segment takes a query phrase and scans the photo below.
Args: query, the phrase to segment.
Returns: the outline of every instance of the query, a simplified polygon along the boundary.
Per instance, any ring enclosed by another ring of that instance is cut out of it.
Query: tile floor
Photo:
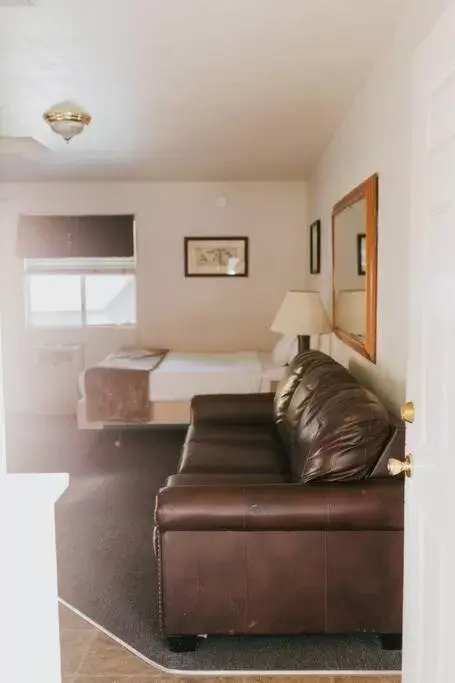
[[[242,676],[220,677],[208,675],[202,676],[181,676],[168,675],[137,657],[64,606],[60,606],[60,625],[63,683],[162,683],[190,683],[194,682],[213,683],[281,683],[285,680],[294,683],[301,681],[305,683],[400,683],[401,676],[383,676],[367,677],[363,675],[353,676],[272,676]]]

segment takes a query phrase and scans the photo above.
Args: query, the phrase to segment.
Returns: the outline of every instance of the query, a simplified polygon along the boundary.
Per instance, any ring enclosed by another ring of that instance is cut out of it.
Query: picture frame
[[[366,237],[366,233],[357,233],[357,271],[359,276],[362,276],[366,275],[367,261]]]
[[[248,237],[232,236],[233,237],[191,236],[184,238],[184,269],[185,277],[247,277],[249,268],[249,242]]]
[[[320,274],[321,270],[321,221],[316,219],[310,226],[310,274]]]

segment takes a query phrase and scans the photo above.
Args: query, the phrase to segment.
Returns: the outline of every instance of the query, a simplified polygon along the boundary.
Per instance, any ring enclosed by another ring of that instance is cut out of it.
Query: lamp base
[[[299,354],[305,351],[311,350],[310,349],[310,336],[308,335],[298,335],[297,338],[298,348],[298,352]]]

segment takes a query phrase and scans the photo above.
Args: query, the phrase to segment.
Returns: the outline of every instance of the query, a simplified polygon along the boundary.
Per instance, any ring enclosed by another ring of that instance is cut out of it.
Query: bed
[[[199,394],[244,393],[257,393],[273,391],[284,372],[285,365],[273,352],[197,353],[142,349],[122,349],[82,373],[80,377],[80,397],[77,410],[78,425],[80,429],[102,429],[108,426],[117,426],[131,424],[188,424],[190,420],[190,401],[193,396]]]

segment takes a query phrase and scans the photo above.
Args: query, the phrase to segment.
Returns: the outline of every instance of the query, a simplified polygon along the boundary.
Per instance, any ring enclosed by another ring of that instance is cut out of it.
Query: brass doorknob
[[[397,476],[403,473],[408,477],[411,477],[413,471],[413,467],[412,454],[407,454],[403,462],[394,458],[389,459],[387,467],[388,471],[391,476]]]
[[[407,401],[401,408],[401,417],[404,421],[409,423],[413,423],[415,419],[415,407],[413,401]]]

